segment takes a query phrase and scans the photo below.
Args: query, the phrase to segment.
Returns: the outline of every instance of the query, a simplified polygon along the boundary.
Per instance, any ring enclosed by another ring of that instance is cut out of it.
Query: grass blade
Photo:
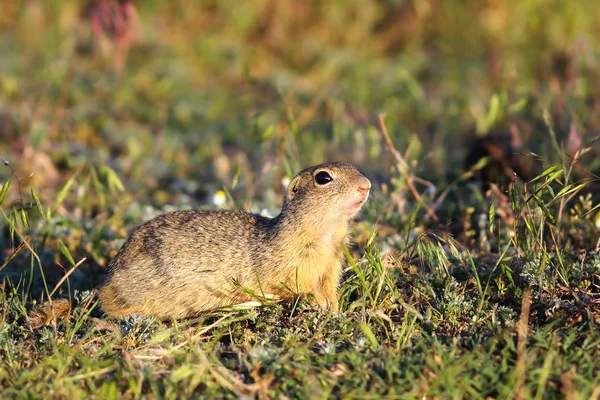
[[[7,192],[10,185],[10,181],[7,180],[3,185],[1,190],[0,193],[0,206],[3,202]]]

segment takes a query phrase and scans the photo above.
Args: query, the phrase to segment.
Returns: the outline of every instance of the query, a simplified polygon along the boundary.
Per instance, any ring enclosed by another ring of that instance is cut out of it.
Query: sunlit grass
[[[215,3],[194,7],[183,1],[146,1],[137,3],[142,36],[128,51],[123,70],[115,69],[114,54],[95,51],[88,20],[79,16],[77,3],[48,1],[9,3],[0,14],[0,111],[0,241],[0,397],[129,398],[247,397],[270,398],[378,397],[541,398],[600,396],[600,313],[600,229],[598,136],[600,124],[597,90],[598,5],[592,0],[573,2],[508,1],[494,4],[416,1],[381,3],[367,1]],[[165,322],[133,316],[118,320],[106,318],[98,308],[93,290],[102,280],[106,266],[133,227],[161,213],[189,207],[237,207],[257,212],[278,213],[282,182],[306,165],[336,159],[354,162],[375,184],[372,198],[354,227],[340,294],[341,315],[315,310],[309,299],[218,312],[191,320]],[[68,318],[43,320],[35,330],[28,315],[49,299],[70,299],[73,305]],[[472,164],[465,163],[477,137],[485,150]],[[529,178],[519,176],[514,155]]]

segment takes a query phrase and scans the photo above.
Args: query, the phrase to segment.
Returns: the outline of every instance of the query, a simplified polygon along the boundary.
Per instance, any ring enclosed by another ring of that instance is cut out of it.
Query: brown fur
[[[46,302],[39,306],[33,309],[28,313],[29,323],[34,330],[50,324],[56,318],[61,318],[70,314],[71,306],[69,299],[59,299]]]
[[[160,216],[142,225],[134,231],[109,266],[109,274],[99,293],[102,309],[111,316],[123,316],[133,313],[156,316],[165,319],[188,317],[253,299],[234,284],[234,280],[259,295],[268,293],[287,300],[297,294],[313,293],[317,305],[338,312],[337,289],[342,272],[343,252],[348,236],[349,220],[356,215],[367,198],[371,184],[355,167],[347,163],[326,163],[303,170],[290,182],[280,215],[272,219],[236,210],[211,211],[207,210],[174,212]],[[333,177],[333,181],[321,186],[315,182],[315,175],[324,170]]]

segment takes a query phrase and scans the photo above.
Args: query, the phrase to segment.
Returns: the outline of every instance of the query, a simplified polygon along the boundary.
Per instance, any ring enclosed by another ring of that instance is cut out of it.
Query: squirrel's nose
[[[371,188],[371,182],[367,179],[365,178],[363,182],[361,182],[359,187],[358,190],[360,192],[364,195],[368,193]]]

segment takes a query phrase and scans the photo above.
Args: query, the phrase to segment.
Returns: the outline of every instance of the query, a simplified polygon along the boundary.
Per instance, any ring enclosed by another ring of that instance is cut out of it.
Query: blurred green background
[[[212,204],[215,191],[225,190],[231,205],[257,210],[263,206],[277,210],[278,179],[311,164],[340,159],[356,163],[379,187],[400,178],[377,124],[378,114],[386,113],[386,124],[397,150],[406,157],[411,174],[432,182],[416,189],[439,194],[466,171],[465,160],[475,140],[493,132],[510,141],[509,150],[541,161],[542,167],[565,161],[555,145],[563,144],[571,152],[588,145],[594,150],[600,126],[600,4],[594,0],[567,1],[513,0],[436,1],[432,0],[392,1],[169,1],[149,0],[136,2],[32,0],[4,2],[0,18],[0,153],[11,165],[0,168],[0,180],[7,180],[13,172],[21,181],[21,193],[11,190],[8,197],[18,204],[31,202],[30,187],[62,214],[79,222],[110,218],[132,202],[156,207]],[[583,170],[598,171],[598,157],[587,156]],[[462,210],[448,199],[448,219]],[[114,17],[133,4],[128,18]],[[99,33],[93,33],[96,22],[101,20]],[[59,195],[71,178],[71,187]]]

